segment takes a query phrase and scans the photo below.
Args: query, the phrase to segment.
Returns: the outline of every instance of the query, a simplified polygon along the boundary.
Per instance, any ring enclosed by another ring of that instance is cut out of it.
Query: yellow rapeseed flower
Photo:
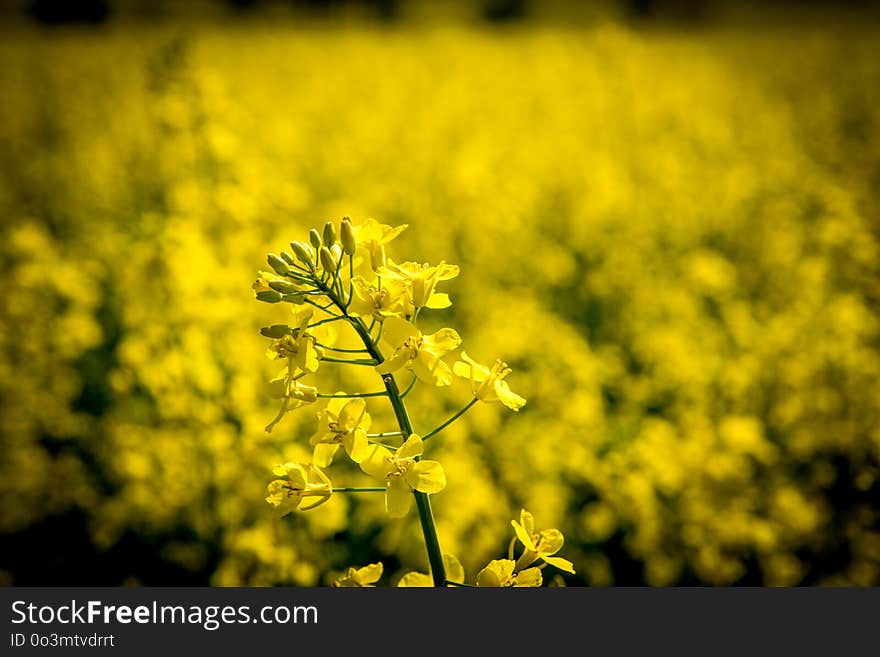
[[[277,515],[281,518],[296,509],[304,511],[314,508],[327,501],[332,494],[332,485],[330,480],[319,467],[313,464],[308,464],[290,462],[276,465],[272,470],[275,475],[287,478],[274,480],[268,484],[266,501],[274,507]],[[305,499],[310,497],[317,497],[315,501],[305,506],[301,506]]]
[[[380,445],[373,445],[367,457],[361,461],[360,466],[370,476],[386,480],[386,508],[391,517],[403,517],[408,511],[411,504],[413,490],[425,493],[436,493],[444,489],[446,484],[446,476],[443,468],[438,462],[430,460],[417,460],[423,453],[423,443],[420,436],[412,434],[401,447],[394,451]]]
[[[499,359],[495,361],[491,369],[471,359],[463,350],[461,356],[462,360],[454,363],[453,370],[455,374],[470,381],[474,397],[488,403],[499,402],[512,410],[517,411],[527,402],[524,398],[511,391],[505,379],[512,371],[504,362]]]
[[[452,379],[452,372],[448,365],[441,360],[442,356],[458,347],[462,341],[455,329],[443,328],[430,335],[424,335],[411,323],[397,317],[390,317],[384,321],[383,339],[395,349],[394,353],[388,359],[376,366],[376,371],[382,374],[387,374],[403,368],[407,369],[424,382],[438,386],[450,385]]]
[[[351,459],[358,463],[365,458],[368,448],[367,432],[371,424],[371,417],[366,411],[366,402],[359,398],[351,399],[335,398],[330,400],[326,408],[317,413],[318,431],[311,437],[310,444],[314,446],[313,462],[320,467],[328,467],[341,444]]]
[[[452,306],[448,294],[434,292],[438,282],[452,279],[458,276],[460,269],[455,265],[449,265],[442,261],[439,265],[434,266],[412,262],[405,262],[398,264],[389,259],[387,266],[380,268],[377,273],[385,280],[396,280],[404,283],[408,292],[410,301],[414,310],[424,307],[435,309],[440,309]]]
[[[394,239],[407,228],[407,224],[394,227],[380,223],[374,219],[368,218],[364,222],[353,226],[359,252],[363,248],[369,255],[370,268],[374,271],[385,265],[385,245]]]
[[[377,280],[371,283],[361,276],[356,276],[352,281],[353,295],[348,311],[363,317],[372,317],[380,321],[388,317],[400,317],[406,315],[407,303],[406,290],[404,285],[401,281],[385,280],[379,285]]]
[[[564,558],[553,556],[562,548],[564,541],[564,535],[557,529],[548,529],[536,532],[534,526],[534,519],[531,513],[523,509],[520,516],[520,522],[511,521],[517,538],[523,545],[525,550],[516,563],[518,569],[524,568],[539,559],[564,571],[572,574],[575,572],[572,563]]]
[[[543,581],[541,570],[537,568],[529,568],[520,572],[515,572],[516,565],[514,561],[510,559],[492,560],[477,576],[476,583],[478,587],[540,587]]]
[[[345,573],[336,579],[333,583],[333,587],[374,587],[376,582],[379,580],[383,572],[383,565],[380,561],[360,568],[349,567]]]
[[[459,560],[454,555],[448,554],[443,554],[442,559],[447,580],[454,582],[464,582],[465,578],[464,570]],[[434,587],[432,575],[414,571],[403,575],[396,585],[399,587]]]

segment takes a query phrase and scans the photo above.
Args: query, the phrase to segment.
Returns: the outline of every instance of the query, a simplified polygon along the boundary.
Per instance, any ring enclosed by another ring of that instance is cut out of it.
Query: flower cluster
[[[510,543],[507,558],[490,561],[476,576],[476,587],[540,587],[543,582],[542,572],[547,564],[571,574],[575,572],[571,562],[563,558],[555,556],[563,546],[564,537],[558,529],[548,529],[535,532],[533,515],[524,509],[520,513],[520,522],[510,521],[516,533]],[[447,579],[452,586],[473,586],[466,583],[465,570],[455,555],[445,554],[443,558]],[[400,587],[428,587],[433,585],[432,575],[419,572],[411,572],[403,575],[396,585]],[[517,543],[521,544],[522,552],[518,558],[514,559]],[[542,562],[535,566],[536,561]]]
[[[457,560],[441,555],[427,496],[446,488],[446,472],[438,461],[423,458],[426,441],[458,419],[477,402],[501,404],[517,412],[527,401],[511,390],[505,379],[512,370],[499,359],[488,368],[461,351],[459,359],[450,364],[444,359],[459,350],[462,340],[457,331],[446,327],[425,335],[418,326],[419,314],[425,309],[446,309],[453,304],[448,294],[437,289],[439,284],[459,276],[459,267],[442,262],[438,265],[394,261],[386,255],[386,246],[407,227],[391,227],[370,219],[355,225],[346,217],[337,225],[329,221],[321,232],[311,229],[308,241],[291,241],[290,250],[266,257],[271,271],[260,271],[253,287],[256,299],[265,303],[292,303],[293,320],[288,324],[276,324],[262,328],[260,333],[272,341],[267,351],[268,358],[283,362],[283,368],[269,383],[271,397],[282,400],[278,413],[265,429],[268,433],[292,410],[326,399],[326,405],[316,413],[317,427],[311,438],[312,462],[277,465],[266,499],[281,517],[295,510],[309,510],[327,501],[334,492],[384,492],[386,510],[391,517],[405,517],[415,499],[432,567],[431,583],[438,585],[462,580]],[[561,534],[556,530],[534,534],[530,515],[523,511],[522,524],[515,525],[525,550],[517,562],[493,561],[478,575],[478,585],[541,585],[539,569],[526,567],[538,559],[572,573],[570,562],[552,556],[561,546]],[[457,376],[470,383],[472,398],[460,411],[426,435],[415,433],[403,399],[418,382],[433,387],[449,386]],[[385,390],[368,392],[320,391],[318,386],[303,382],[325,363],[373,367]],[[362,471],[383,485],[372,487],[335,487],[322,469],[331,465],[340,448]],[[398,425],[394,430],[374,433],[366,399],[379,397],[392,405]],[[381,564],[350,570],[337,581],[338,586],[364,586],[381,577]],[[335,347],[339,327],[352,331],[361,340],[361,349]],[[409,386],[401,393],[394,375],[409,373]],[[403,441],[397,447],[375,439],[394,436]],[[421,581],[413,574],[409,581]]]

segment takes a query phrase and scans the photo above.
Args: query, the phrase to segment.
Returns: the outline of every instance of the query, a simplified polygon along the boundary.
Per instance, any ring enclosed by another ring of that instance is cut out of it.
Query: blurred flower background
[[[268,253],[343,215],[411,226],[389,249],[395,259],[459,263],[463,274],[446,285],[455,305],[425,316],[428,325],[457,327],[469,355],[483,362],[502,356],[514,369],[510,385],[529,400],[520,414],[481,404],[434,441],[430,455],[443,461],[450,483],[433,501],[442,548],[459,556],[468,575],[506,552],[511,520],[526,506],[542,526],[561,528],[577,574],[563,577],[570,584],[880,584],[880,22],[865,6],[803,8],[776,2],[756,8],[700,2],[597,2],[147,3],[28,3],[3,8],[0,59],[0,582],[7,584],[117,584],[324,585],[349,566],[383,561],[386,583],[427,565],[416,516],[389,520],[379,497],[337,496],[317,510],[275,521],[264,499],[273,463],[309,458],[314,409],[293,412],[269,435],[262,430],[277,410],[264,385],[273,372],[258,327],[288,319],[289,308],[255,303],[250,285]],[[409,399],[418,430],[428,430],[470,398],[466,382],[444,391],[415,389]],[[369,405],[376,429],[393,423],[381,400]]]

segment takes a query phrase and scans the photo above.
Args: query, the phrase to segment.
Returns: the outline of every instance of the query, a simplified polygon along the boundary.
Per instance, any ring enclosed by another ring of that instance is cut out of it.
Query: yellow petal
[[[454,555],[448,554],[443,554],[442,558],[447,579],[456,582],[465,582],[465,572],[459,560]]]
[[[414,375],[420,380],[431,385],[440,386],[451,385],[452,375],[448,366],[436,356],[424,350],[420,350],[416,359],[409,362],[409,367]]]
[[[495,392],[500,402],[512,410],[517,411],[526,404],[526,399],[511,391],[506,381],[500,380],[496,380],[494,386]]]
[[[423,348],[438,356],[445,354],[458,348],[461,343],[461,339],[458,333],[454,329],[448,328],[442,328],[434,333],[423,337]]]
[[[420,572],[408,572],[399,581],[397,585],[399,587],[433,587],[433,580],[431,576]]]
[[[395,477],[390,479],[386,492],[386,507],[388,512],[391,517],[402,517],[406,515],[409,510],[413,496],[411,490],[402,477]]]
[[[348,430],[353,429],[359,425],[366,412],[366,403],[363,399],[357,398],[348,401],[341,409],[338,416],[338,421],[341,426]]]
[[[522,526],[529,536],[533,535],[535,533],[534,524],[534,519],[532,514],[524,509],[521,509],[520,521]]]
[[[373,584],[381,578],[383,571],[383,565],[380,561],[376,563],[367,565],[357,570],[355,575],[361,584]]]
[[[322,471],[320,467],[314,464],[310,464],[308,468],[308,475],[307,479],[309,483],[316,483],[329,489],[332,488],[331,479]]]
[[[523,544],[527,550],[536,552],[536,547],[533,542],[531,536],[520,523],[513,520],[510,522],[514,529],[517,539]]]
[[[423,454],[424,449],[421,437],[417,434],[411,434],[402,446],[397,451],[395,455],[398,459],[414,458]]]
[[[400,346],[410,337],[418,337],[422,334],[413,324],[397,317],[389,317],[383,322],[382,338],[394,347]]]
[[[315,464],[320,467],[326,467],[330,465],[339,446],[337,443],[319,443],[314,446],[312,459]]]
[[[538,568],[530,568],[518,573],[513,583],[513,587],[540,587],[543,580],[541,570]]]
[[[488,565],[478,573],[476,583],[478,587],[496,587],[508,585],[512,576],[515,564],[513,560],[504,559],[491,561]]]
[[[425,460],[414,464],[406,473],[406,479],[408,484],[414,489],[424,493],[437,493],[444,489],[446,485],[446,477],[444,469],[437,461]]]
[[[572,563],[564,558],[552,556],[546,556],[542,557],[545,562],[565,572],[573,574],[575,573]]]
[[[375,367],[376,372],[382,375],[394,372],[406,365],[410,360],[409,352],[405,350],[400,350],[395,352],[392,356]],[[387,321],[395,318],[389,318]]]
[[[549,529],[540,531],[536,549],[541,556],[552,555],[559,551],[563,547],[564,541],[564,535],[557,529]]]
[[[431,309],[442,309],[450,307],[452,303],[448,294],[442,293],[432,293],[424,306]]]
[[[369,454],[369,445],[365,430],[361,429],[357,429],[347,435],[343,440],[343,444],[350,458],[356,463],[362,462]]]
[[[384,479],[388,473],[395,469],[389,458],[393,452],[382,446],[373,444],[368,447],[365,457],[359,463],[360,467],[366,474],[379,479]]]

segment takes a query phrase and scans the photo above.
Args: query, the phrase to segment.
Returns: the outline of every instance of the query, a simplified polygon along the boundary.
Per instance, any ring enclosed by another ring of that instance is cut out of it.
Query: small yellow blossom
[[[353,227],[359,249],[362,248],[369,254],[371,270],[375,271],[385,265],[385,245],[394,239],[407,228],[407,224],[394,227],[380,223],[374,219],[368,218],[362,223]]]
[[[330,480],[319,467],[313,464],[308,464],[290,462],[276,465],[272,470],[275,475],[287,478],[274,480],[268,484],[266,501],[274,507],[277,515],[281,518],[296,509],[304,511],[314,508],[327,501],[332,494],[332,485]],[[317,497],[315,501],[305,506],[300,506],[308,497]]]
[[[351,459],[358,463],[365,458],[368,448],[367,432],[371,424],[371,417],[366,411],[366,402],[359,398],[352,399],[336,398],[330,400],[326,408],[317,413],[319,429],[310,439],[310,444],[314,446],[313,462],[320,467],[328,467],[341,444]]]
[[[524,568],[539,559],[568,573],[574,573],[573,563],[560,557],[553,556],[562,548],[564,541],[563,534],[557,529],[548,529],[536,532],[534,528],[534,519],[531,513],[523,509],[520,516],[520,522],[511,521],[516,537],[523,545],[525,550],[516,563],[518,569]]]
[[[464,570],[460,562],[454,555],[448,554],[443,554],[442,559],[447,580],[460,583],[464,582],[465,578]],[[432,575],[419,572],[414,571],[403,575],[396,585],[399,587],[434,587]]]
[[[517,573],[515,571],[516,565],[514,561],[510,559],[492,560],[477,576],[476,583],[478,587],[540,587],[543,581],[541,570],[537,568],[529,568]]]
[[[447,294],[434,292],[438,282],[452,279],[458,276],[460,269],[455,265],[449,265],[442,261],[439,265],[434,266],[412,262],[406,262],[398,264],[388,259],[388,265],[377,271],[383,280],[394,280],[403,282],[406,286],[413,309],[417,310],[423,307],[438,309],[446,308],[452,305]]]
[[[321,349],[315,345],[317,341],[315,334],[307,328],[313,314],[310,308],[295,314],[296,326],[290,327],[280,338],[275,339],[267,351],[267,356],[271,359],[277,359],[286,358],[288,362],[288,372],[295,376],[301,373],[313,373],[318,369],[320,358],[323,354]]]
[[[386,483],[386,508],[391,517],[403,517],[408,511],[411,504],[413,490],[425,493],[436,493],[444,489],[446,484],[446,476],[443,468],[438,462],[430,460],[417,460],[423,453],[423,442],[420,436],[412,434],[401,447],[394,451],[380,445],[373,445],[368,455],[360,464],[364,472],[379,479],[384,479]]]
[[[284,416],[288,412],[310,403],[316,402],[318,392],[316,387],[306,385],[290,375],[286,367],[278,376],[269,382],[269,396],[275,399],[284,399],[278,413],[269,424],[265,427],[265,431],[270,433],[274,427]]]
[[[462,360],[454,363],[453,370],[455,374],[470,381],[474,397],[488,403],[499,402],[512,410],[517,411],[527,403],[525,399],[512,391],[504,379],[513,371],[500,359],[496,360],[491,369],[471,359],[463,350],[461,356]]]
[[[349,567],[345,573],[336,579],[333,583],[333,587],[373,587],[383,574],[383,565],[380,561],[360,568]]]
[[[383,281],[379,286],[378,281],[371,283],[361,276],[357,276],[352,280],[353,295],[348,311],[363,317],[372,317],[380,321],[388,317],[400,317],[406,314],[406,291],[403,282],[391,280]]]
[[[387,374],[403,368],[407,369],[424,382],[438,386],[450,385],[452,379],[452,370],[440,359],[445,354],[456,349],[461,343],[461,339],[455,329],[443,328],[430,335],[424,335],[411,323],[395,317],[390,317],[384,322],[383,339],[394,348],[394,353],[388,359],[376,366],[376,371],[382,374]]]

